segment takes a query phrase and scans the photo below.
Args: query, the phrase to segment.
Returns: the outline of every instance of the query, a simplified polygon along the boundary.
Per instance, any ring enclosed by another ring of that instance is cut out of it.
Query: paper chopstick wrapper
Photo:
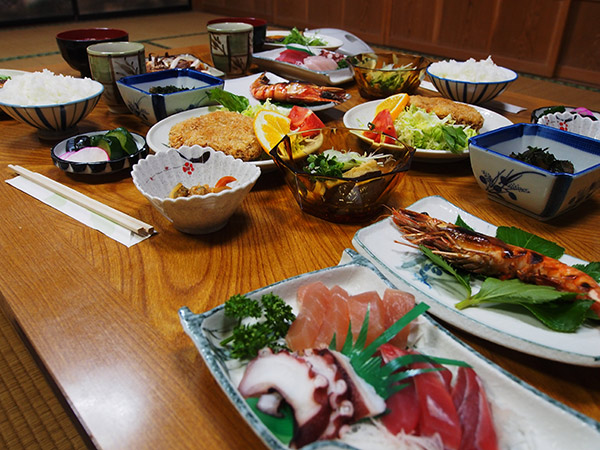
[[[9,184],[88,226],[97,230],[129,247],[147,238],[155,232],[152,226],[123,213],[44,176],[18,166],[9,165],[9,167],[22,176],[5,181]]]

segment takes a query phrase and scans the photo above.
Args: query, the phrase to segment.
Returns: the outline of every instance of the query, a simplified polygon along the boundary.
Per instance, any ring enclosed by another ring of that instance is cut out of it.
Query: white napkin
[[[144,240],[150,236],[142,237],[123,227],[55,193],[21,176],[16,177],[5,181],[9,184],[63,213],[94,229],[98,230],[107,236],[128,247],[130,247]]]
[[[491,100],[486,103],[485,106],[490,108],[515,114],[522,111],[527,108],[514,105],[496,100]],[[423,80],[420,85],[421,88],[435,92],[438,92],[434,85],[430,81]]]

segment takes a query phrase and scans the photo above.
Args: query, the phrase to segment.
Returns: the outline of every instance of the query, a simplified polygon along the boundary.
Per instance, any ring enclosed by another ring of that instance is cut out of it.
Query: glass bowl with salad
[[[345,223],[357,223],[366,221],[381,213],[384,205],[410,168],[415,149],[396,139],[379,132],[373,132],[373,139],[365,140],[362,136],[364,130],[344,128],[326,127],[319,129],[288,133],[269,153],[284,176],[285,180],[301,210],[309,214],[332,222]]]
[[[349,63],[353,68],[356,82],[361,96],[368,99],[384,98],[397,93],[415,93],[425,75],[429,62],[425,57],[399,52],[375,52],[373,53],[364,53],[352,56],[347,59]]]

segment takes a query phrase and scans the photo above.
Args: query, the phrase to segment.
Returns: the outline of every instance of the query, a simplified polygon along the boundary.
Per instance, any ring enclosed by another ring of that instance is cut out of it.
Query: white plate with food
[[[150,150],[156,153],[166,151],[174,147],[170,145],[170,131],[176,125],[191,119],[207,115],[214,112],[220,111],[224,109],[219,105],[202,107],[181,112],[168,117],[160,121],[151,127],[146,136],[146,141]],[[272,159],[265,152],[261,152],[259,158],[255,160],[249,161],[259,167],[263,171],[275,169],[275,165]],[[239,129],[224,130],[224,133],[229,133],[239,131]],[[204,145],[213,147],[209,144],[202,144]]]
[[[194,55],[190,54],[185,54],[169,55],[168,52],[163,55],[158,55],[153,53],[149,53],[146,59],[146,68],[147,72],[152,72],[173,69],[192,69],[217,77],[223,77],[225,74],[221,71],[201,60]]]
[[[291,79],[295,79],[309,81],[314,83],[334,86],[349,82],[353,79],[354,75],[352,68],[345,61],[345,55],[325,50],[312,51],[309,53],[291,48],[279,48],[253,54],[253,61],[257,66],[263,70],[270,70],[287,77]],[[295,55],[301,55],[299,58]],[[338,64],[342,64],[341,68]]]
[[[257,105],[264,102],[264,99],[257,99],[252,93],[252,84],[260,77],[264,75],[270,84],[281,83],[294,83],[282,77],[270,72],[264,72],[233,79],[225,80],[224,90],[248,98],[250,105]],[[340,91],[340,100],[336,102],[323,100],[323,102],[312,104],[299,104],[313,111],[319,111],[333,108],[346,101],[350,98],[350,94],[345,93],[343,89],[335,87],[317,86],[311,86],[307,90],[307,94],[312,96],[309,98],[319,97],[322,93],[336,95]],[[283,107],[292,107],[292,103],[287,103],[283,101],[277,103]]]
[[[303,45],[315,49],[335,50],[343,45],[343,41],[334,37],[325,35],[319,32],[301,32],[296,29],[291,30],[271,30],[266,32],[266,39],[264,44],[264,48],[277,48],[284,47],[291,44],[296,45]],[[287,37],[289,42],[283,42]]]
[[[366,102],[358,105],[352,108],[345,113],[343,119],[344,125],[349,128],[368,129],[368,123],[374,119],[376,108],[384,99]],[[455,153],[445,150],[437,150],[417,148],[415,154],[414,159],[418,161],[431,162],[440,162],[440,163],[465,159],[469,157],[468,149],[459,153]],[[506,126],[512,125],[511,121],[505,117],[497,113],[481,107],[473,105],[468,105],[480,113],[483,119],[483,125],[479,130],[479,134],[483,133]]]
[[[452,276],[442,271],[403,237],[402,233],[390,217],[360,230],[354,235],[353,244],[357,251],[367,257],[394,283],[407,283],[420,293],[430,306],[432,314],[457,327],[482,338],[517,351],[552,360],[578,365],[600,367],[600,328],[587,321],[574,332],[569,333],[553,331],[538,321],[523,308],[493,305],[482,305],[459,310],[454,306],[465,298],[464,291]],[[431,196],[420,200],[407,208],[412,211],[426,213],[433,218],[454,224],[458,216],[475,231],[493,236],[498,228],[459,208],[441,197]],[[564,254],[559,260],[569,266],[586,262]],[[476,285],[481,286],[480,280]]]
[[[301,438],[306,438],[304,449],[330,448],[357,449],[386,448],[442,448],[452,434],[447,432],[447,415],[443,427],[431,428],[434,437],[424,436],[429,418],[425,414],[418,417],[419,431],[409,435],[391,434],[383,416],[361,421],[338,430],[327,440],[314,440],[317,428],[323,428],[323,421],[311,420],[318,415],[326,423],[333,415],[330,400],[342,398],[349,391],[355,392],[356,383],[345,383],[333,392],[322,392],[328,378],[318,375],[312,385],[313,370],[321,373],[332,365],[318,366],[313,363],[308,371],[305,362],[294,354],[277,353],[285,363],[275,369],[267,364],[276,360],[260,359],[273,356],[271,352],[261,352],[260,358],[253,358],[251,370],[248,361],[232,358],[230,344],[223,344],[223,339],[229,339],[236,322],[225,316],[224,304],[212,310],[201,314],[195,314],[186,307],[179,309],[179,318],[185,331],[193,341],[216,381],[242,417],[269,449],[289,450],[290,439],[296,442]],[[422,314],[413,321],[407,343],[410,350],[431,356],[462,361],[472,367],[482,386],[475,401],[484,400],[478,406],[491,414],[491,439],[496,440],[498,449],[526,449],[570,448],[575,435],[578,450],[595,449],[600,438],[600,424],[554,400],[506,372],[457,339],[428,316]],[[351,295],[372,291],[381,296],[392,286],[368,261],[351,250],[346,250],[339,265],[285,280],[247,294],[247,298],[261,300],[264,295],[274,295],[290,306],[294,314],[298,313],[297,293],[311,283],[319,282],[332,291],[336,285]],[[309,402],[310,410],[299,407],[284,419],[278,419],[258,411],[254,405],[257,398],[275,401],[274,406],[280,406],[282,397],[271,391],[266,396],[259,393],[248,394],[252,375],[255,387],[262,382],[261,377],[271,377],[264,385],[277,387],[276,393],[288,389],[302,393],[297,399],[282,396],[291,402]],[[476,425],[467,428],[477,433],[486,413],[473,416],[459,415],[460,422]],[[360,406],[353,395],[335,412],[357,414]],[[446,365],[445,375],[457,380],[466,370],[455,365]],[[427,405],[439,405],[432,392],[423,388]],[[358,397],[375,393],[373,385],[365,383]],[[364,383],[354,370],[354,364],[350,360],[346,374],[353,372],[358,378],[345,378]],[[410,292],[411,286],[398,281],[397,288]],[[394,407],[384,403],[382,408],[393,415]],[[323,393],[324,401],[315,406],[319,398],[316,389]],[[416,291],[417,302],[428,299]],[[440,377],[431,373],[415,375],[419,377]],[[278,429],[266,423],[280,420]],[[460,432],[459,440],[464,439],[470,432]],[[303,416],[293,421],[291,416],[300,414]],[[371,409],[378,403],[374,401],[368,405]],[[308,431],[304,424],[314,425]],[[449,412],[453,404],[445,404]],[[376,384],[380,378],[370,380]],[[324,351],[327,356],[334,352]]]

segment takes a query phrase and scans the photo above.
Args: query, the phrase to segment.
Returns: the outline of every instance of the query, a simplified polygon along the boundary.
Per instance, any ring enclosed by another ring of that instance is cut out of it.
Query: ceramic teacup
[[[87,48],[89,63],[93,79],[103,84],[104,88],[103,99],[107,104],[111,112],[120,113],[128,113],[129,111],[122,98],[115,82],[119,79],[126,76],[145,73],[145,52],[144,45],[140,43],[130,42],[107,42],[92,45]]]
[[[228,75],[240,75],[246,73],[250,66],[252,58],[253,38],[253,26],[247,23],[235,22],[225,22],[207,25],[207,29],[209,33],[211,54],[214,66]]]

